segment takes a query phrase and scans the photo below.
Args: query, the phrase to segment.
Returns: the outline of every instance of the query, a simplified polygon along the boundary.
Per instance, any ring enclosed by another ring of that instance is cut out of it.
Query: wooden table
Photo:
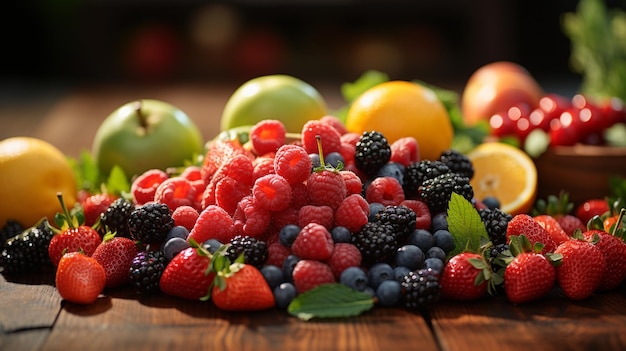
[[[317,320],[303,322],[278,309],[256,313],[228,313],[220,311],[207,302],[187,301],[163,295],[145,297],[136,295],[130,288],[107,290],[95,304],[84,306],[62,301],[54,286],[53,273],[11,279],[0,276],[0,350],[179,350],[187,348],[201,350],[452,350],[626,350],[626,284],[614,291],[595,295],[585,301],[571,302],[556,291],[550,297],[538,302],[517,306],[510,303],[502,296],[492,297],[476,302],[442,301],[427,313],[391,308],[378,307],[358,317],[335,320]],[[222,107],[231,92],[230,88],[205,86],[175,86],[164,88],[94,88],[70,94],[55,105],[40,123],[25,133],[43,138],[58,146],[65,153],[76,156],[81,149],[88,149],[99,122],[115,108],[129,100],[141,97],[160,98],[178,105],[199,123],[206,139],[216,132]],[[330,106],[337,108],[342,101],[331,92]]]

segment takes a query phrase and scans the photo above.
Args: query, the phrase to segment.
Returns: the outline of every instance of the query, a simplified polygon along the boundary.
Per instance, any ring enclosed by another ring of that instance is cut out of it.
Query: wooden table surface
[[[595,295],[583,301],[569,301],[557,291],[542,301],[517,306],[510,303],[502,296],[488,298],[475,302],[442,301],[426,313],[393,308],[378,307],[358,317],[334,320],[301,321],[280,310],[251,313],[228,313],[217,310],[208,302],[187,301],[163,295],[140,297],[129,288],[106,290],[95,304],[84,306],[62,301],[54,286],[53,272],[38,275],[14,278],[0,276],[0,350],[181,350],[187,348],[197,350],[418,350],[626,350],[626,284],[613,291]],[[40,137],[51,142],[69,155],[77,155],[80,150],[90,148],[90,143],[101,120],[119,105],[136,98],[151,97],[170,101],[185,110],[199,125],[206,139],[213,136],[219,124],[219,114],[232,89],[196,85],[161,88],[94,88],[71,93],[54,105],[38,123],[22,133]],[[342,103],[337,94],[330,91],[329,105],[336,108]]]

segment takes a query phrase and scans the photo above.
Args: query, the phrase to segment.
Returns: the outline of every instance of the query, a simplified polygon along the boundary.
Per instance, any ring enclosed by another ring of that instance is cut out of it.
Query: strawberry
[[[534,215],[546,214],[554,217],[564,231],[568,236],[572,236],[576,229],[583,231],[586,229],[586,225],[577,217],[571,214],[574,205],[569,200],[568,192],[561,192],[559,196],[549,195],[547,200],[541,199],[537,200],[535,208],[533,210]]]
[[[541,226],[541,224],[528,214],[519,214],[514,216],[508,224],[506,233],[507,243],[510,241],[510,237],[515,236],[524,235],[528,238],[532,245],[536,243],[540,243],[544,245],[541,253],[553,252],[556,247],[555,243],[548,231]]]
[[[61,194],[57,194],[64,213],[58,213],[55,217],[55,223],[59,228],[51,228],[56,232],[52,238],[48,247],[48,253],[51,261],[56,268],[64,253],[71,252],[82,251],[86,256],[91,256],[101,241],[100,235],[94,228],[84,225],[84,217],[80,211],[71,213],[67,210]]]
[[[80,252],[69,252],[62,257],[59,261],[55,277],[55,284],[59,293],[63,299],[74,303],[85,304],[90,304],[96,301],[106,284],[106,273],[104,268],[95,259]]]
[[[562,255],[562,263],[556,268],[557,276],[557,283],[567,297],[573,300],[582,300],[588,298],[598,288],[606,269],[606,260],[601,250],[591,242],[581,239],[576,238],[562,243],[556,248],[555,253]]]
[[[491,266],[486,262],[483,256],[477,253],[469,252],[463,252],[452,257],[445,266],[440,279],[441,293],[441,297],[446,299],[461,300],[467,301],[480,299],[485,296],[492,287],[499,283],[499,277],[491,270]]]
[[[198,300],[207,297],[214,279],[215,275],[211,268],[211,263],[212,257],[206,250],[199,246],[192,240],[192,246],[178,253],[168,264],[160,278],[160,287],[162,292],[169,295],[189,300]]]
[[[557,220],[553,217],[549,215],[538,215],[533,217],[542,227],[546,229],[548,233],[555,243],[557,245],[567,240],[572,239],[563,229]]]
[[[106,273],[106,287],[111,288],[123,285],[130,281],[129,272],[133,258],[137,255],[138,251],[137,244],[131,239],[123,237],[116,237],[114,233],[107,233],[102,241],[91,256],[102,265]]]
[[[222,310],[233,311],[253,311],[269,309],[275,306],[275,302],[273,294],[267,282],[259,270],[255,267],[251,265],[236,262],[226,267],[217,274],[216,282],[212,288],[211,297],[215,306]]]
[[[507,298],[514,303],[524,303],[540,299],[549,293],[555,285],[556,279],[556,271],[554,267],[553,262],[544,255],[540,254],[541,249],[540,245],[531,246],[527,237],[523,236],[512,236],[510,247],[514,257],[507,263],[504,274],[504,287]]]
[[[606,199],[591,199],[586,201],[579,205],[576,209],[575,214],[583,223],[587,223],[595,216],[601,216],[610,211],[609,205]]]
[[[617,288],[626,278],[626,243],[619,238],[609,233],[602,230],[592,229],[583,233],[584,238],[588,241],[599,239],[596,244],[596,245],[604,255],[606,262],[606,269],[599,285],[598,290],[605,291]]]
[[[81,203],[81,204],[85,218],[84,224],[88,226],[92,226],[96,224],[96,223],[100,217],[101,213],[105,212],[111,204],[118,197],[111,194],[103,193],[87,196]]]

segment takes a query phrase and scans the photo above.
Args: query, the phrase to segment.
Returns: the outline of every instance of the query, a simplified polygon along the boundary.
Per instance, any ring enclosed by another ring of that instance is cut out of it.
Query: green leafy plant
[[[330,283],[321,285],[299,295],[292,301],[288,307],[288,312],[302,320],[309,320],[313,318],[335,318],[356,316],[374,307],[375,301],[371,295],[367,293],[355,290],[343,284],[337,283]]]

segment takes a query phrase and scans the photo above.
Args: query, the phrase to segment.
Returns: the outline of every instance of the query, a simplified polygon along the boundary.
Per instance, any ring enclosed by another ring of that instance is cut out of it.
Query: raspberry
[[[404,137],[394,141],[391,145],[391,155],[390,162],[396,162],[401,164],[406,167],[407,166],[414,162],[418,162],[420,159],[420,153],[419,146],[417,140],[413,137]]]
[[[177,176],[166,180],[161,183],[156,190],[153,201],[166,204],[171,210],[175,210],[178,206],[190,206],[200,210],[201,205],[197,200],[196,188],[193,187],[190,181],[183,177]]]
[[[400,203],[400,205],[405,206],[409,208],[415,212],[416,216],[416,224],[415,229],[424,229],[429,230],[431,226],[432,220],[431,214],[429,209],[426,203],[422,201],[418,200],[405,200]]]
[[[235,227],[238,234],[254,237],[261,237],[269,227],[271,222],[271,212],[268,210],[254,204],[253,195],[248,195],[240,200],[233,216]]]
[[[333,253],[330,259],[326,262],[329,266],[334,274],[336,279],[339,279],[340,275],[346,268],[351,267],[359,267],[361,264],[361,254],[359,250],[355,245],[348,243],[336,243]]]
[[[202,176],[201,168],[198,166],[187,166],[180,175],[182,177],[188,180],[192,183],[192,186],[199,190],[201,189],[203,190],[206,184]]]
[[[257,157],[253,163],[252,179],[255,180],[265,175],[270,174],[275,174],[274,163],[274,157],[269,157],[265,156],[263,157]]]
[[[219,181],[216,185],[214,193],[215,193],[215,204],[224,209],[231,215],[233,215],[237,207],[238,202],[244,197],[251,194],[250,186],[236,180],[230,177],[225,177]]]
[[[279,211],[288,207],[291,200],[291,188],[287,180],[278,174],[268,174],[256,180],[252,190],[255,205],[270,211]]]
[[[341,142],[350,145],[355,149],[356,145],[360,139],[361,135],[357,133],[353,132],[349,132],[344,134],[340,137]]]
[[[285,260],[291,253],[291,249],[283,245],[279,242],[275,242],[268,245],[268,257],[266,263],[268,265],[274,265],[280,267],[282,267]]]
[[[322,147],[324,151],[324,156],[332,152],[339,152],[341,148],[341,136],[337,130],[330,125],[317,120],[310,120],[304,124],[301,134],[302,134],[302,145],[308,154],[314,153],[318,153],[317,135],[321,137]]]
[[[328,206],[324,206],[306,205],[301,208],[298,213],[299,213],[298,226],[303,227],[310,223],[315,223],[320,224],[329,230],[332,228],[334,217],[334,210]]]
[[[330,258],[334,249],[334,244],[330,232],[323,225],[315,223],[309,223],[301,229],[300,233],[297,236],[291,248],[294,254],[301,259],[309,259],[322,261]]]
[[[169,178],[168,174],[159,169],[151,169],[138,176],[133,182],[131,186],[131,193],[136,204],[141,205],[153,201],[157,189],[160,184]]]
[[[292,191],[292,195],[291,202],[289,206],[296,209],[300,209],[302,206],[307,205],[311,203],[308,193],[306,183],[297,183],[291,185]]]
[[[85,217],[84,224],[88,226],[93,226],[97,222],[100,217],[117,198],[117,197],[110,194],[102,193],[98,194],[95,194],[88,197],[83,201],[81,203]]]
[[[286,133],[286,129],[282,121],[266,119],[258,122],[252,127],[249,133],[249,138],[251,142],[253,149],[257,155],[261,155],[272,152],[275,152],[280,146],[285,144]]]
[[[307,188],[309,197],[313,205],[327,205],[334,209],[338,207],[346,196],[346,185],[342,176],[337,171],[324,169],[324,170],[312,172],[307,181]]]
[[[275,173],[280,175],[286,179],[291,184],[301,183],[307,180],[311,172],[312,163],[307,153],[302,147],[294,145],[288,144],[280,147],[275,155],[274,162],[274,167]]]
[[[286,225],[291,224],[298,225],[299,221],[299,209],[291,207],[289,207],[284,210],[272,212],[272,227],[278,230]]]
[[[191,231],[195,224],[199,216],[199,212],[193,207],[189,206],[179,206],[173,211],[172,215],[173,221],[174,219],[175,226],[184,226],[187,230]]]
[[[238,140],[234,139],[230,140],[219,140],[219,139],[210,143],[206,152],[201,169],[202,177],[207,184],[220,167],[226,162],[232,159],[236,155],[244,155],[251,158],[250,152],[245,149]]]
[[[314,260],[301,259],[296,264],[292,273],[294,284],[298,293],[302,293],[312,289],[322,284],[333,283],[336,281],[333,273],[330,267],[326,264],[322,262]]]
[[[195,224],[191,230],[187,240],[193,239],[200,244],[210,239],[215,239],[223,243],[229,242],[236,234],[235,226],[232,218],[225,210],[218,206],[214,205],[210,205],[201,212]]]
[[[339,152],[339,154],[343,157],[344,161],[344,167],[349,166],[354,166],[356,169],[355,160],[355,148],[353,145],[346,142],[342,142],[341,144],[341,148]]]
[[[369,205],[365,199],[359,194],[354,194],[347,196],[335,212],[334,225],[337,226],[342,226],[346,228],[351,232],[358,232],[361,228],[364,225],[368,222],[369,210]]]
[[[377,177],[366,187],[365,196],[368,202],[371,203],[377,202],[386,206],[399,204],[405,200],[404,191],[401,185],[397,179],[393,177]]]
[[[254,169],[253,162],[250,158],[244,155],[235,155],[232,159],[225,162],[222,165],[214,174],[208,183],[202,195],[202,199],[201,203],[203,208],[209,205],[216,204],[215,193],[217,183],[226,177],[230,177],[243,184],[251,186],[253,182],[252,174]]]
[[[343,135],[347,133],[347,130],[345,126],[339,118],[335,116],[331,115],[326,115],[319,119],[319,121],[325,124],[327,124],[331,126],[338,131],[340,135]]]
[[[346,191],[347,195],[354,194],[361,194],[363,190],[363,184],[360,177],[355,173],[351,171],[343,170],[339,172],[344,179],[346,186]]]

